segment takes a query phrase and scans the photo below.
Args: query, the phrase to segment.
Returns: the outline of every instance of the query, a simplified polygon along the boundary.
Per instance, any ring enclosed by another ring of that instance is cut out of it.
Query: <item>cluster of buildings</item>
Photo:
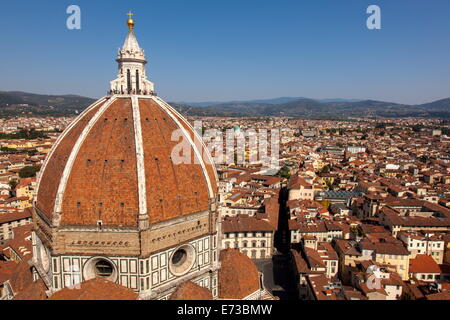
[[[218,121],[205,119],[206,126],[223,130],[239,124],[242,129],[253,127],[268,129],[283,126],[287,129],[281,139],[280,166],[290,173],[290,177],[266,175],[267,169],[257,162],[239,166],[235,165],[221,166],[218,170],[220,181],[221,201],[219,210],[222,218],[223,246],[237,249],[253,259],[264,259],[283,252],[277,251],[284,243],[277,243],[275,234],[288,232],[292,278],[296,282],[299,299],[376,300],[424,299],[449,299],[450,253],[449,249],[450,207],[450,138],[437,129],[427,129],[441,124],[439,120],[417,119],[396,119],[392,121],[361,119],[353,121],[312,121],[278,118],[267,121],[260,119],[229,119]],[[287,227],[283,228],[280,219],[287,219]]]
[[[13,117],[9,118],[4,118],[0,119],[0,133],[7,134],[15,133],[22,129],[33,129],[51,134],[53,132],[60,132],[64,130],[74,119],[74,117]]]
[[[127,20],[129,30],[123,46],[118,52],[119,74],[111,84],[111,92],[90,106],[73,121],[67,118],[15,119],[1,120],[0,126],[5,138],[23,128],[45,131],[47,139],[1,139],[0,170],[0,300],[71,299],[141,300],[154,299],[198,300],[225,299],[271,300],[276,298],[256,263],[281,258],[283,276],[295,289],[295,298],[302,300],[449,300],[450,272],[450,138],[442,132],[449,127],[438,120],[416,119],[331,121],[279,118],[203,118],[203,129],[234,130],[280,129],[279,152],[270,151],[269,157],[280,159],[276,167],[267,166],[263,159],[250,157],[254,150],[244,147],[244,159],[235,158],[234,163],[213,163],[207,147],[189,121],[156,95],[145,71],[146,60],[134,34],[134,20]],[[172,151],[178,143],[171,138],[174,131],[182,132],[195,163],[174,164]]]
[[[0,153],[0,244],[12,237],[12,229],[31,222],[31,213],[28,209],[32,207],[33,199],[35,195],[36,185],[36,175],[60,133],[74,118],[55,118],[51,117],[43,118],[36,118],[16,117],[18,118],[1,119],[0,132],[4,135],[0,142],[0,147],[2,150]],[[38,132],[44,133],[44,137],[34,138],[14,138],[14,134],[25,130],[34,130]]]
[[[217,182],[218,248],[246,256],[249,261],[268,260],[275,256],[283,255],[288,257],[292,281],[296,284],[298,299],[353,300],[448,299],[449,262],[450,188],[449,138],[433,130],[411,130],[418,120],[398,120],[397,124],[378,126],[378,122],[362,119],[353,122],[335,121],[310,121],[276,118],[266,121],[259,119],[207,119],[203,120],[206,125],[223,131],[240,123],[242,128],[254,127],[268,129],[283,126],[287,128],[281,138],[279,174],[268,173],[270,169],[260,162],[216,166]],[[35,130],[47,130],[48,138],[24,140],[4,139],[1,144],[5,151],[0,155],[0,269],[3,297],[22,297],[13,292],[21,292],[23,284],[15,284],[20,279],[30,279],[29,289],[41,293],[27,298],[49,298],[41,292],[49,291],[44,280],[35,281],[36,276],[23,275],[18,277],[16,273],[25,262],[29,264],[33,257],[32,226],[32,215],[37,186],[37,177],[20,178],[20,171],[25,167],[41,167],[59,135],[54,127],[63,128],[67,119],[59,122],[52,118],[42,120]],[[122,296],[139,298],[138,287],[151,288],[152,277],[133,280],[128,272],[124,284],[129,289]],[[433,125],[433,120],[421,120],[419,124],[426,127]],[[262,291],[257,296],[271,297],[267,289],[257,288]],[[152,280],[156,284],[166,277],[162,273]],[[211,291],[213,299],[218,297],[218,288]],[[263,274],[254,268],[255,279]],[[288,234],[277,240],[276,233]],[[71,297],[58,293],[62,299]],[[94,277],[91,282],[101,281]]]

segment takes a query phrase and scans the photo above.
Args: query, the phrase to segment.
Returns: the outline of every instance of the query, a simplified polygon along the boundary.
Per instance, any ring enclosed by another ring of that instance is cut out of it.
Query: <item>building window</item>
[[[170,260],[169,268],[172,274],[179,276],[183,275],[191,269],[195,262],[195,257],[196,253],[194,248],[190,245],[185,245],[175,251],[171,257]]]
[[[180,249],[176,251],[172,258],[172,264],[176,266],[178,266],[182,264],[186,261],[187,257],[187,254],[185,250],[184,249]]]
[[[130,71],[131,70],[127,69],[127,90],[130,95],[132,89],[131,84],[131,76]]]
[[[139,70],[136,70],[136,93],[138,93],[139,95],[140,87],[139,82],[140,84]]]
[[[106,260],[99,260],[95,265],[95,272],[97,277],[108,278],[113,275],[114,268],[110,262]]]

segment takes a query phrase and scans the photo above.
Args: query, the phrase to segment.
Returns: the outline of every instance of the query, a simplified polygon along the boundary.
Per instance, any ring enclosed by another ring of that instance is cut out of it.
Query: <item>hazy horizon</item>
[[[373,100],[383,102],[387,102],[408,105],[418,105],[437,101],[450,98],[450,94],[446,97],[437,99],[433,99],[429,101],[425,101],[421,103],[413,104],[401,102],[392,101],[375,99],[369,98],[352,98],[330,97],[318,98],[299,95],[299,96],[268,97],[264,98],[255,98],[237,99],[233,99],[222,101],[211,101],[213,100],[198,101],[194,100],[188,101],[181,100],[177,101],[173,101],[169,99],[171,103],[193,103],[200,104],[207,103],[222,104],[233,102],[251,102],[257,100],[272,100],[284,98],[289,99],[309,99],[318,101],[325,100],[356,100],[360,101]],[[71,96],[69,95],[79,96],[96,100],[103,96],[94,97],[71,93],[55,93],[39,92],[35,92],[20,90],[4,90],[0,88],[0,92],[21,92],[31,94],[57,96]]]
[[[407,104],[420,104],[448,98],[450,85],[450,42],[445,40],[450,38],[450,1],[434,0],[432,7],[426,0],[396,1],[377,0],[376,4],[381,7],[382,30],[370,30],[366,27],[367,7],[374,3],[366,0],[332,1],[284,1],[276,2],[249,0],[212,1],[200,0],[189,3],[177,0],[161,1],[131,1],[107,6],[105,2],[80,0],[75,3],[81,7],[81,30],[68,30],[66,26],[68,1],[38,1],[4,2],[0,24],[5,31],[3,41],[9,50],[1,50],[2,75],[0,85],[1,91],[21,91],[42,94],[72,94],[95,98],[103,96],[109,88],[109,82],[117,76],[116,53],[127,33],[125,14],[131,9],[135,14],[137,38],[149,61],[147,72],[159,95],[169,101],[218,102],[273,99],[279,97],[307,97],[313,99],[341,99],[376,100]],[[21,17],[20,23],[16,22],[18,13]]]

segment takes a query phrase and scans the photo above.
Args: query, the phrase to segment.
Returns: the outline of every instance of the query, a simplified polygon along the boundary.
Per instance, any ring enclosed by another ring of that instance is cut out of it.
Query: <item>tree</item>
[[[13,152],[17,151],[17,149],[5,147],[3,145],[0,149],[1,152]]]
[[[41,138],[45,138],[43,139],[49,138],[44,132],[35,130],[34,128],[33,128],[29,130],[25,129],[22,129],[17,132],[13,133],[0,133],[0,139],[22,139],[31,140]]]
[[[322,168],[321,173],[330,173],[331,170],[329,166],[327,165],[326,165]]]
[[[412,125],[412,130],[417,133],[421,132],[422,128],[425,128],[421,125],[414,125],[413,127]]]
[[[34,155],[38,154],[38,151],[36,149],[32,149],[27,151],[28,156],[36,156]]]
[[[23,167],[19,172],[19,177],[22,178],[26,178],[35,177],[38,171],[39,172],[41,168],[42,167],[34,166],[25,166],[27,167]]]
[[[362,226],[353,226],[355,227],[351,227],[351,229],[352,233],[360,237],[366,237],[366,235],[362,228],[360,227]]]
[[[14,180],[10,180],[9,183],[9,184],[11,188],[11,190],[14,190],[18,184],[19,182],[18,183],[17,179],[12,179]]]
[[[290,173],[290,169],[286,166],[283,166],[278,172],[276,175],[276,176],[284,178],[289,179],[291,175]]]

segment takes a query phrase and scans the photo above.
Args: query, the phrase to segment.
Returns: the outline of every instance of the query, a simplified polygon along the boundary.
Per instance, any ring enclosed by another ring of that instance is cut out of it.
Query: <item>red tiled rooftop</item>
[[[82,283],[81,283],[79,288],[65,288],[53,294],[48,300],[136,300],[138,296],[133,290],[102,278],[95,278]]]
[[[431,256],[426,255],[422,254],[418,254],[414,259],[410,259],[410,264],[409,271],[412,273],[440,273],[441,271],[438,264],[436,262]]]
[[[198,285],[190,281],[187,281],[178,286],[177,288],[171,296],[169,300],[212,300],[212,295],[210,291],[206,288]]]
[[[260,289],[260,282],[259,273],[254,263],[245,255],[234,249],[226,249],[221,251],[220,256],[221,267],[218,274],[219,282],[219,298],[226,299],[242,299],[255,292]]]

